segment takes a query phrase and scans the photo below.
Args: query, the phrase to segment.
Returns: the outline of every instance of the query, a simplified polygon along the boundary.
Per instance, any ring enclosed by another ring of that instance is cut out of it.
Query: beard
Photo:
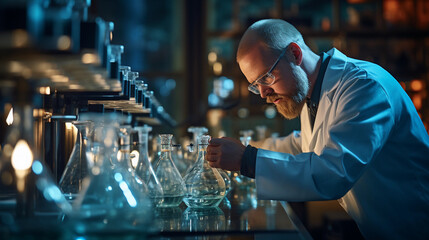
[[[283,97],[282,101],[276,105],[278,112],[287,119],[293,119],[299,116],[302,110],[307,95],[309,90],[308,78],[304,70],[293,63],[290,63],[293,75],[293,79],[295,84],[295,93],[291,96],[282,95],[276,94],[271,95],[267,97],[267,102],[273,102],[276,98]]]

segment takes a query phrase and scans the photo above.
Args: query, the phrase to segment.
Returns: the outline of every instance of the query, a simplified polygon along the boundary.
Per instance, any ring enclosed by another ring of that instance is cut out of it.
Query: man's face
[[[266,99],[268,103],[274,103],[277,109],[285,118],[290,119],[296,118],[300,114],[309,90],[308,77],[301,67],[298,66],[293,63],[289,63],[286,56],[284,56],[272,72],[275,77],[274,85],[268,86],[259,85],[259,89],[261,97]],[[241,70],[246,77],[249,83],[251,83],[269,70],[278,57],[260,47],[255,47],[238,62]],[[286,54],[290,54],[288,51]]]

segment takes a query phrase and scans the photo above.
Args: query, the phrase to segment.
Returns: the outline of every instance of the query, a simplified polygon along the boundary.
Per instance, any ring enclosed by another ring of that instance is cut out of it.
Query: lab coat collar
[[[318,110],[319,113],[323,113],[324,112],[331,107],[332,99],[338,86],[344,72],[345,67],[347,62],[347,56],[342,53],[337,49],[333,48],[326,53],[331,56],[329,63],[324,76],[320,94],[321,94]],[[311,134],[310,143],[310,150],[316,145],[317,137],[317,133],[323,122],[325,118],[324,114],[317,114],[315,120],[313,131],[310,130]]]

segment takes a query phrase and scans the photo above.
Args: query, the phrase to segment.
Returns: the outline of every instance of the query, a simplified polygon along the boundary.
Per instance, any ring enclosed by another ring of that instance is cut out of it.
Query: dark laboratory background
[[[429,1],[422,0],[157,0],[91,0],[87,10],[89,18],[95,16],[114,23],[111,39],[112,44],[124,45],[121,63],[139,73],[139,79],[144,80],[158,102],[156,111],[162,112],[156,121],[151,122],[155,133],[172,133],[176,136],[192,136],[186,131],[189,126],[206,126],[213,137],[222,136],[239,137],[242,130],[255,130],[256,126],[266,126],[266,136],[282,136],[299,128],[299,120],[284,120],[273,106],[265,103],[259,96],[251,94],[247,89],[248,84],[235,61],[235,54],[240,38],[248,26],[259,19],[270,18],[281,18],[295,25],[302,33],[308,45],[317,53],[330,50],[333,46],[351,57],[375,62],[385,68],[398,80],[409,95],[427,128],[429,127],[429,104],[427,94],[429,84]],[[0,1],[0,49],[6,49],[33,46],[32,39],[23,32],[34,24],[27,22],[28,1]],[[305,203],[298,212],[306,227],[316,233],[329,225],[345,230],[350,222],[335,201]],[[6,93],[2,92],[0,135],[3,144],[6,126],[6,120],[11,107],[7,102]],[[66,55],[71,51],[71,46],[59,49],[52,43],[49,50]],[[73,143],[69,136],[70,143],[63,146],[64,157],[70,153]],[[38,3],[65,5],[68,1],[43,1]],[[46,34],[61,36],[54,31]],[[55,16],[60,22],[62,15]]]

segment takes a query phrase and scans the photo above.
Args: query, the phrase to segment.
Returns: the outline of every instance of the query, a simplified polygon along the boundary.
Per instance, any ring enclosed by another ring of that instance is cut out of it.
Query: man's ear
[[[289,54],[291,54],[290,58],[291,57],[293,57],[293,59],[289,59],[289,60],[294,62],[295,64],[299,66],[302,62],[302,51],[298,44],[297,44],[293,42],[289,44],[288,49]]]

